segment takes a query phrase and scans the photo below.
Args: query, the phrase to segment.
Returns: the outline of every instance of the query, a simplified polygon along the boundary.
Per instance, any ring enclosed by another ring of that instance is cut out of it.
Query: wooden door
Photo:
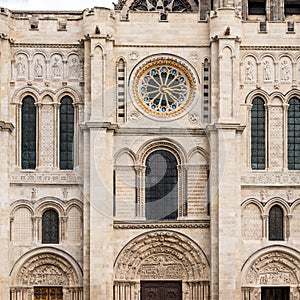
[[[62,287],[35,287],[34,290],[34,300],[63,300],[63,294]]]
[[[290,289],[289,287],[262,287],[261,294],[261,300],[288,300],[290,299],[289,295]]]
[[[182,283],[177,281],[143,281],[145,282],[141,282],[141,300],[182,300]]]

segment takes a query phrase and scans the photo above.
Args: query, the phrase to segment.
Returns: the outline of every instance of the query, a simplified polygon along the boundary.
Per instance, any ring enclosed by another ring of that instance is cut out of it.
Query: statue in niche
[[[52,67],[52,73],[53,77],[60,77],[61,75],[61,65],[59,57],[56,56],[54,59],[54,61]]]
[[[265,61],[264,64],[264,80],[267,81],[271,81],[272,77],[271,76],[272,71],[271,73],[271,66],[269,61]]]
[[[250,61],[248,61],[248,63],[246,67],[246,81],[253,81],[254,79],[254,67],[252,62]]]
[[[17,75],[17,77],[24,78],[25,76],[25,69],[26,71],[25,61],[24,57],[19,56],[18,61],[16,65]]]
[[[290,71],[289,66],[286,60],[284,60],[281,64],[281,80],[284,81],[288,81],[290,78]]]
[[[43,76],[43,66],[39,58],[38,57],[35,63],[34,69],[35,75],[35,77],[39,77],[39,78]]]
[[[73,57],[69,66],[69,77],[72,78],[78,78],[79,76],[79,63],[77,58],[75,57]]]

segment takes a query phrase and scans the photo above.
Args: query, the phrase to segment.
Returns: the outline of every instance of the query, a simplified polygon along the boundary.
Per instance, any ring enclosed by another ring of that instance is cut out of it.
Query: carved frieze
[[[10,179],[11,184],[22,184],[20,183],[27,184],[83,184],[83,180],[82,175],[74,172],[51,173],[39,173],[23,172],[21,173],[13,174]]]
[[[252,264],[250,268],[247,273],[246,280],[246,284],[251,286],[264,285],[273,285],[282,286],[299,284],[299,272],[297,272],[299,265],[299,261],[293,256],[283,252],[279,251],[274,251],[264,254],[256,259]]]
[[[171,231],[163,231],[161,230],[149,232],[134,239],[126,246],[118,256],[115,266],[115,280],[132,280],[141,278],[154,279],[171,279],[208,280],[209,276],[209,266],[205,255],[196,243],[179,233]]]
[[[296,173],[292,173],[272,172],[263,172],[265,173],[256,172],[258,173],[252,172],[251,173],[245,174],[241,176],[241,181],[242,185],[247,186],[253,186],[251,185],[260,186],[284,186],[288,185],[293,186],[299,186],[300,184],[300,174]]]

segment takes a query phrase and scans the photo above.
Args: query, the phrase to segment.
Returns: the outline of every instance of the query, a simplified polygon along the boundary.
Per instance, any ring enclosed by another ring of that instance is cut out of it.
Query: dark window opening
[[[291,170],[300,170],[300,101],[298,98],[294,97],[289,101],[288,116],[288,169]]]
[[[269,240],[284,240],[283,229],[284,228],[283,224],[283,220],[284,216],[283,215],[283,211],[280,206],[276,205],[275,205],[270,209],[269,214]]]
[[[72,100],[68,95],[62,99],[60,107],[60,148],[59,146],[60,154],[60,159],[59,163],[60,169],[64,170],[73,169],[73,159],[74,137],[74,109]]]
[[[36,108],[33,97],[28,96],[23,99],[22,103],[21,118],[21,165],[22,169],[36,169]]]
[[[258,97],[253,100],[251,112],[251,168],[260,170],[265,169],[265,112],[264,101]]]
[[[285,0],[284,5],[285,14],[288,15],[295,15],[300,14],[300,5],[299,0]]]
[[[59,218],[58,214],[55,210],[51,209],[49,209],[44,212],[42,216],[42,243],[49,244],[58,244],[59,242]]]
[[[290,287],[262,287],[261,290],[261,299],[264,300],[288,300],[291,298],[289,297],[290,291]]]
[[[266,1],[264,0],[249,0],[248,3],[248,14],[251,15],[265,15],[266,13]]]
[[[149,155],[146,161],[145,191],[146,203],[146,220],[176,220],[178,216],[178,180],[177,161],[174,155],[167,151],[159,150]]]

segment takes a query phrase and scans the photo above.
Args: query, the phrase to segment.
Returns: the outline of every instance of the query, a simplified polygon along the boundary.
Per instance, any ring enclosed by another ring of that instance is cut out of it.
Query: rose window
[[[157,61],[149,64],[138,73],[135,89],[136,96],[141,106],[152,114],[164,116],[172,115],[180,111],[190,102],[193,90],[193,81],[191,76],[183,66],[173,61],[163,60],[165,61]]]

